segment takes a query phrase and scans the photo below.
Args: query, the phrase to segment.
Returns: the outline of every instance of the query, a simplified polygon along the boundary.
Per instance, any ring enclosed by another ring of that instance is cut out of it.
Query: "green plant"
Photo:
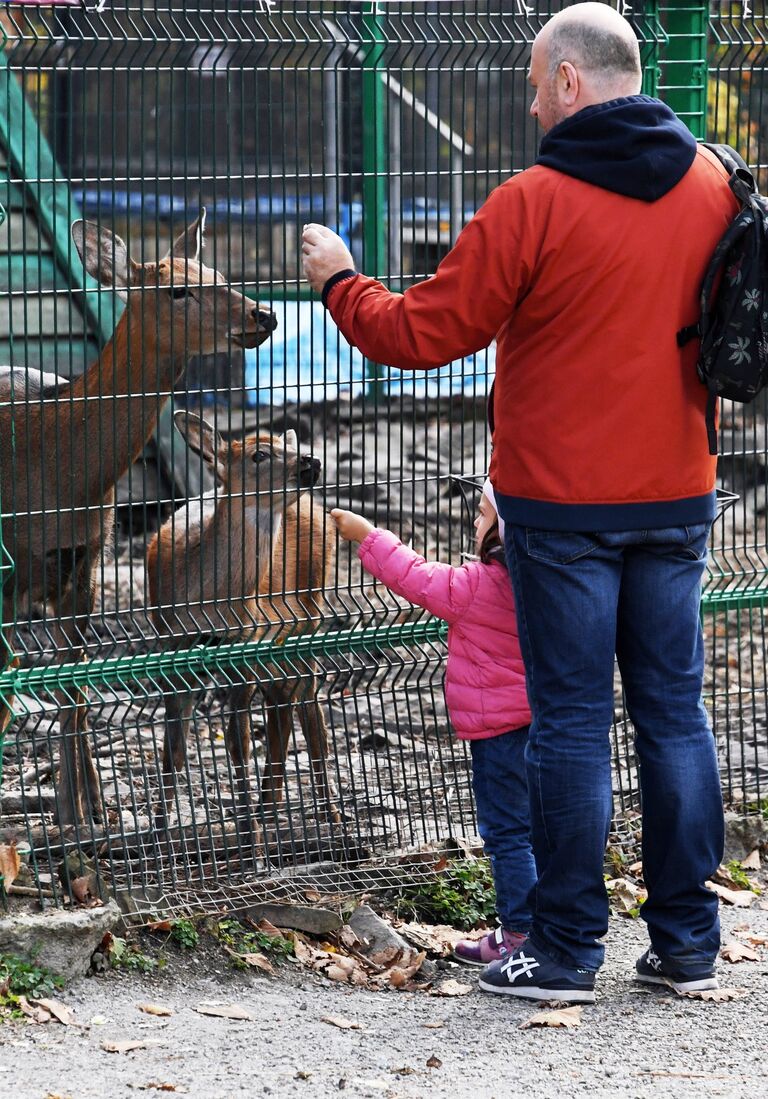
[[[496,898],[490,866],[486,860],[452,860],[444,871],[415,888],[407,887],[395,899],[394,907],[397,915],[424,920],[428,922],[449,924],[463,930],[468,930],[478,925],[491,922],[495,916]]]
[[[115,967],[141,972],[150,972],[157,968],[160,963],[155,959],[143,953],[137,943],[130,943],[124,938],[113,936],[109,948],[109,959]]]
[[[236,954],[263,953],[275,961],[284,960],[294,954],[294,944],[282,935],[269,934],[255,927],[250,928],[234,917],[218,921],[214,933],[220,942]],[[233,964],[237,967],[245,967],[245,963],[239,962],[237,958],[230,955]]]
[[[18,1018],[24,1016],[19,1007],[19,997],[24,996],[31,999],[47,998],[53,995],[55,991],[63,985],[63,980],[35,962],[28,962],[13,955],[0,954],[0,1018]]]
[[[729,875],[733,882],[741,889],[751,891],[759,895],[762,891],[748,876],[739,860],[731,860],[725,864]]]
[[[198,945],[200,938],[199,933],[193,921],[187,918],[179,918],[172,921],[170,935],[171,939],[184,949],[193,949]]]

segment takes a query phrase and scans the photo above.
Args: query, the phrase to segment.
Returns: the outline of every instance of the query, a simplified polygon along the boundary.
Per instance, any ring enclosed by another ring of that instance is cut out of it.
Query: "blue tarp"
[[[272,338],[258,348],[245,351],[245,374],[246,400],[248,404],[277,404],[334,399],[341,394],[353,398],[363,393],[366,386],[365,361],[360,353],[346,342],[320,303],[306,302],[272,302],[279,324]],[[438,397],[463,392],[469,395],[485,395],[490,388],[495,366],[494,346],[488,350],[436,369],[424,372],[384,370],[386,390],[393,395],[407,393],[422,397]]]

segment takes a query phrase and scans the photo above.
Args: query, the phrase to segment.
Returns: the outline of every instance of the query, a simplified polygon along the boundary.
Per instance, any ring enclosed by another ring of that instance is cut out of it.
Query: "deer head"
[[[143,330],[148,334],[154,332],[159,346],[188,357],[215,353],[228,338],[238,348],[253,348],[267,340],[276,327],[276,318],[270,310],[264,309],[230,287],[222,275],[200,261],[206,214],[203,208],[198,219],[179,235],[166,256],[158,262],[142,264],[132,260],[121,237],[92,222],[80,220],[72,224],[72,237],[86,271],[104,287],[112,288],[133,306],[135,294],[142,291],[140,307],[144,313]]]
[[[301,491],[312,487],[318,481],[321,465],[318,459],[306,454],[299,454],[296,432],[290,429],[284,436],[273,436],[265,433],[249,436],[243,441],[225,441],[206,420],[185,411],[178,411],[174,418],[177,427],[193,451],[199,454],[211,468],[227,496],[245,498],[245,504],[273,511],[276,503],[282,508],[296,499]]]

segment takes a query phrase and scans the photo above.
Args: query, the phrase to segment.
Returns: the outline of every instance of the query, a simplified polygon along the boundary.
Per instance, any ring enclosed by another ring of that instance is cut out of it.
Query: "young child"
[[[453,953],[461,961],[483,966],[502,958],[518,948],[527,935],[531,921],[527,898],[537,876],[529,837],[530,825],[524,754],[530,718],[513,595],[505,561],[492,485],[486,480],[474,525],[478,558],[458,567],[424,560],[389,531],[376,528],[362,516],[336,508],[330,512],[342,538],[360,543],[358,554],[364,568],[394,592],[446,620],[449,625],[445,693],[450,718],[458,737],[470,741],[478,828],[491,861],[500,926],[478,941],[459,941]]]

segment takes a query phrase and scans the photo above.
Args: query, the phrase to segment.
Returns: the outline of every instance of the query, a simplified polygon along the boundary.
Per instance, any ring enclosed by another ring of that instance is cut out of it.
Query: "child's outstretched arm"
[[[413,550],[405,546],[393,532],[377,528],[362,516],[342,509],[333,509],[330,513],[342,537],[349,541],[361,541],[358,555],[364,568],[387,586],[390,590],[449,622],[456,620],[471,602],[476,586],[477,578],[469,569],[436,562],[428,562]]]

